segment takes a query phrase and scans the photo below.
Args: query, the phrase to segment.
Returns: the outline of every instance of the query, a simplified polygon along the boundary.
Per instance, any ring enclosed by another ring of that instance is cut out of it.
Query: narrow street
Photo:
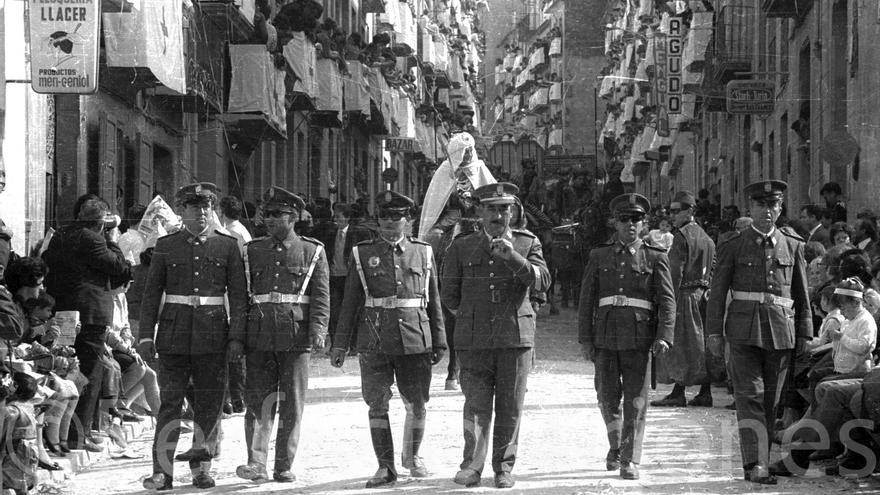
[[[742,481],[734,424],[734,412],[723,408],[731,400],[724,388],[714,388],[715,408],[650,409],[640,481],[622,481],[616,474],[603,471],[607,446],[604,428],[596,402],[591,365],[580,359],[576,336],[576,311],[563,308],[560,315],[550,316],[544,307],[539,320],[539,344],[535,369],[530,378],[520,442],[520,456],[514,473],[518,484],[509,492],[542,494],[633,493],[779,493],[783,494],[876,493],[880,488],[877,479],[853,480],[820,476],[815,467],[810,478],[780,479],[779,486],[763,487]],[[222,456],[214,466],[218,486],[211,493],[441,493],[494,492],[491,472],[484,473],[483,487],[468,490],[451,482],[461,456],[461,394],[443,390],[445,366],[436,368],[428,419],[428,429],[421,453],[432,474],[428,479],[410,480],[403,469],[397,486],[386,490],[365,490],[363,484],[376,468],[367,427],[366,406],[361,399],[356,359],[349,360],[341,371],[332,368],[325,357],[312,360],[309,402],[306,407],[301,447],[293,468],[299,480],[292,484],[246,482],[234,476],[236,466],[246,461],[242,416],[225,419]],[[107,460],[76,476],[64,493],[144,493],[139,480],[150,473],[149,457],[134,461]],[[176,463],[175,493],[205,493],[191,487],[186,463]],[[398,449],[401,441],[403,406],[396,397],[391,411]],[[134,442],[134,449],[149,454],[150,437]],[[670,387],[661,385],[651,398],[667,394]],[[189,446],[189,435],[181,441],[181,451]]]

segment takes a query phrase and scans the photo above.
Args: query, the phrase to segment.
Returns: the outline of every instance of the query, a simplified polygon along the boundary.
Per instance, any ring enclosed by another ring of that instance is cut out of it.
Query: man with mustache
[[[744,191],[750,199],[751,227],[729,237],[719,245],[707,309],[706,328],[709,333],[707,346],[715,356],[723,355],[722,345],[727,344],[730,378],[733,385],[739,430],[740,444],[745,480],[761,484],[776,484],[775,472],[769,466],[770,441],[773,437],[777,406],[788,372],[790,360],[803,351],[807,340],[812,337],[813,328],[809,299],[803,239],[789,227],[777,228],[775,223],[781,212],[786,183],[778,180],[765,180],[748,185]],[[728,292],[732,299],[728,305]]]
[[[606,457],[606,471],[618,470],[622,479],[638,480],[647,408],[649,365],[653,355],[665,353],[673,343],[676,303],[668,257],[664,250],[647,245],[638,236],[650,206],[649,200],[638,194],[623,194],[614,198],[609,205],[615,219],[616,239],[591,251],[582,284],[579,308],[579,339],[584,357],[594,363],[596,389],[599,407],[606,425],[610,448]]]
[[[550,284],[550,276],[539,241],[530,231],[510,229],[511,209],[516,200],[517,186],[509,183],[483,185],[473,192],[478,201],[477,212],[483,223],[479,231],[460,235],[451,244],[445,258],[441,286],[444,306],[456,315],[455,347],[460,363],[460,386],[465,397],[463,426],[465,443],[462,463],[454,479],[455,483],[470,487],[479,485],[487,455],[494,403],[495,415],[491,463],[496,488],[512,488],[515,482],[511,473],[516,460],[518,437],[529,370],[531,366],[535,329],[535,314],[529,299],[530,291],[545,291]]]
[[[392,384],[395,380],[406,409],[403,439],[402,464],[414,478],[426,477],[429,473],[419,454],[426,422],[426,404],[429,399],[432,366],[442,360],[447,347],[441,309],[435,260],[429,244],[406,235],[414,205],[412,199],[393,191],[385,191],[378,200],[379,215],[379,239],[365,241],[352,248],[343,302],[339,320],[331,355],[331,365],[342,367],[348,349],[351,335],[356,334],[362,385],[362,395],[369,408],[370,433],[379,468],[366,485],[366,489],[391,485],[398,479],[388,412]]]
[[[158,353],[158,374],[161,396],[153,446],[153,475],[143,480],[144,488],[160,491],[172,489],[174,452],[178,441],[181,410],[187,387],[191,379],[193,388],[194,433],[192,455],[189,461],[193,486],[203,489],[214,487],[215,483],[210,475],[211,461],[216,453],[218,436],[214,429],[219,428],[226,380],[226,359],[238,360],[242,357],[247,307],[247,285],[243,260],[236,238],[211,228],[210,215],[219,190],[214,184],[203,182],[182,187],[175,196],[177,211],[182,216],[183,229],[157,240],[147,277],[141,309],[138,352],[144,357]],[[228,299],[229,315],[224,305]]]

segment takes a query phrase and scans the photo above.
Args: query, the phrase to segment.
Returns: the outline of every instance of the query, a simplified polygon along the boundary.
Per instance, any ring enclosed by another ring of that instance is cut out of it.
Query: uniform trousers
[[[306,393],[308,386],[308,370],[310,353],[305,351],[293,352],[247,351],[247,372],[245,398],[247,406],[245,418],[245,433],[248,450],[248,463],[258,464],[265,468],[267,463],[269,443],[275,421],[276,412],[280,415],[276,441],[274,471],[279,472],[289,470],[296,454],[299,441]]]
[[[98,410],[99,402],[102,397],[102,390],[108,385],[104,383],[106,366],[113,358],[107,359],[110,355],[106,349],[105,342],[106,326],[84,324],[73,345],[79,360],[81,373],[88,379],[76,408],[76,414],[77,420],[71,424],[68,439],[72,444],[77,445],[88,435],[93,428],[95,418],[100,412]]]
[[[394,450],[388,413],[389,403],[392,396],[391,386],[395,380],[406,410],[404,429],[404,444],[402,454],[402,464],[408,468],[413,467],[413,457],[417,455],[424,433],[426,413],[431,377],[430,353],[406,355],[391,355],[373,352],[361,352],[359,356],[363,397],[369,408],[368,414],[374,450],[380,467],[385,467],[395,474]]]
[[[458,380],[459,374],[460,366],[454,346],[454,335],[456,318],[455,313],[451,311],[445,306],[443,306],[442,310],[447,343],[449,351],[448,354],[447,380]]]
[[[328,333],[330,337],[330,344],[336,344],[335,340],[336,329],[338,324],[339,312],[334,308],[341,308],[345,290],[346,276],[331,276],[329,279],[330,301],[330,308],[333,308],[330,313],[328,329]],[[352,347],[356,347],[357,332],[353,332],[350,341]],[[348,350],[349,344],[340,344],[339,347]]]
[[[511,472],[515,464],[524,399],[527,388],[527,380],[532,358],[532,348],[507,348],[499,349],[459,350],[458,357],[460,364],[460,385],[465,398],[463,413],[463,430],[465,443],[461,469],[472,469],[479,473],[483,470],[488,450],[490,428],[492,421],[494,402],[494,429],[492,437],[492,467],[494,472]]]
[[[200,355],[164,354],[159,355],[157,373],[160,389],[161,405],[157,419],[153,447],[153,472],[173,475],[173,459],[180,433],[180,420],[183,402],[187,392],[187,388],[191,380],[193,399],[192,403],[194,428],[193,441],[194,456],[190,463],[191,470],[199,468],[202,462],[209,462],[216,453],[218,438],[215,429],[219,427],[219,422],[222,410],[226,380],[226,356],[224,352]]]
[[[610,450],[619,450],[621,462],[640,463],[648,403],[647,399],[649,384],[648,365],[651,359],[649,350],[616,350],[596,348],[594,358],[595,382],[598,404],[605,423]]]
[[[734,392],[743,466],[748,468],[756,464],[767,466],[769,462],[770,439],[773,439],[777,405],[780,399],[789,368],[789,362],[793,354],[792,350],[770,350],[754,346],[733,343],[729,343],[729,370]]]

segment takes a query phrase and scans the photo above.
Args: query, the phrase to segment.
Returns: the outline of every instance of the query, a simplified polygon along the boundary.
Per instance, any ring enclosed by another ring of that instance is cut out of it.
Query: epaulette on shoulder
[[[794,229],[789,226],[784,226],[779,229],[781,233],[782,233],[788,237],[790,237],[799,241],[804,242],[803,237],[798,234]]]
[[[658,247],[650,244],[646,242],[642,242],[642,248],[658,252],[666,253],[667,252],[665,248]]]
[[[370,245],[374,243],[375,241],[375,239],[367,239],[362,241],[361,241],[356,244],[357,246],[366,245]]]
[[[527,230],[517,229],[511,229],[512,233],[513,233],[525,236],[532,238],[537,238],[537,236],[533,233]]]
[[[456,239],[471,235],[476,233],[478,231],[462,231],[454,236],[453,239]]]
[[[219,235],[224,237],[229,238],[237,242],[238,242],[237,238],[230,234],[222,231],[218,229],[215,229],[214,232]]]
[[[301,236],[302,239],[306,241],[323,247],[324,245],[322,242],[314,238],[306,236]]]
[[[409,238],[410,242],[411,242],[415,244],[425,245],[429,245],[431,244],[427,242],[419,239],[415,237],[411,237]]]
[[[726,244],[741,237],[741,231],[731,231],[733,232],[728,232],[720,234],[719,237],[718,245]]]
[[[610,246],[614,244],[614,240],[613,239],[609,239],[599,244],[599,247],[605,247]]]
[[[252,244],[255,244],[261,241],[265,240],[270,237],[267,235],[263,236],[252,238],[252,240],[245,243],[245,246],[248,246]]]
[[[159,240],[166,239],[170,239],[183,233],[183,229],[181,229],[175,232],[169,233],[168,233],[164,235],[157,238],[157,242]]]

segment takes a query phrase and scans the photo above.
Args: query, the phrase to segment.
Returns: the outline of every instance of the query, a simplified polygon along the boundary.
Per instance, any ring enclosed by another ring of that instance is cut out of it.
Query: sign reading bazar
[[[726,89],[726,101],[728,113],[735,114],[742,114],[763,115],[772,114],[774,110],[776,89],[774,81],[760,80],[753,81],[747,80],[735,80],[728,83]]]
[[[31,47],[31,84],[34,92],[54,94],[62,93],[85,94],[94,93],[97,89],[100,13],[101,0],[28,0]]]

